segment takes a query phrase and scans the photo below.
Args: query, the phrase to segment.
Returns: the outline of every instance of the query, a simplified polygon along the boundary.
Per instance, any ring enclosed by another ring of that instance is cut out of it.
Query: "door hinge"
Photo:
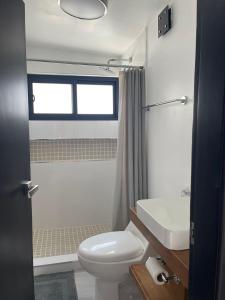
[[[194,245],[195,233],[195,224],[192,220],[191,222],[190,231],[190,241],[191,245]]]

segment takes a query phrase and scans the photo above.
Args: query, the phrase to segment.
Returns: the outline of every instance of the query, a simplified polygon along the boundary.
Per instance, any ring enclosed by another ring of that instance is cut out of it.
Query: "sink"
[[[171,250],[184,250],[189,249],[190,216],[190,197],[182,197],[180,198],[170,198],[161,198],[149,199],[141,200],[137,201],[137,216],[142,222],[162,244],[167,248]]]

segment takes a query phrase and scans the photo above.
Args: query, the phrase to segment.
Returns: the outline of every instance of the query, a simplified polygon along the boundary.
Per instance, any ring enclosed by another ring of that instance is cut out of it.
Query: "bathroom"
[[[124,51],[117,47],[118,43],[112,47],[102,40],[101,51],[105,51],[106,55],[80,53],[49,46],[40,47],[37,43],[33,45],[32,40],[38,21],[37,11],[43,14],[43,26],[50,30],[47,36],[51,36],[58,32],[52,25],[52,20],[47,19],[47,15],[40,5],[33,1],[27,3],[26,11],[28,16],[28,40],[27,55],[28,59],[49,59],[59,61],[77,61],[106,63],[110,58],[119,59],[113,63],[145,66],[147,97],[153,103],[186,95],[189,102],[185,105],[175,104],[153,109],[149,112],[145,112],[146,124],[146,131],[148,138],[148,159],[149,165],[148,184],[149,198],[166,197],[180,197],[182,190],[190,188],[191,168],[191,152],[194,82],[195,45],[196,33],[196,2],[191,0],[188,5],[183,1],[174,1],[171,6],[173,13],[173,28],[163,38],[158,38],[158,16],[165,6],[166,2],[149,4],[142,0],[143,7],[139,13],[145,20],[145,26],[136,29],[135,40],[124,44]],[[81,241],[91,235],[112,230],[113,206],[116,178],[117,156],[116,152],[119,126],[118,120],[71,120],[30,120],[29,124],[31,148],[31,178],[32,182],[39,185],[39,190],[32,200],[34,239],[34,258],[57,256],[75,253]],[[66,75],[112,77],[118,78],[118,69],[106,70],[102,67],[84,66],[28,61],[28,74]],[[75,157],[67,158],[68,143],[75,143]],[[183,36],[187,26],[189,26],[189,34],[181,44],[177,45],[176,41]],[[49,9],[54,13],[64,17],[57,6],[52,4]],[[71,26],[76,21],[80,26],[84,24],[65,15],[65,21],[70,22]],[[60,33],[64,29],[68,28],[68,24],[56,24]],[[134,13],[132,7],[129,10],[130,19],[135,19],[130,14]],[[42,32],[39,24],[38,29],[42,40]],[[107,148],[106,159],[103,146]],[[186,72],[179,72],[182,68]],[[146,16],[142,15],[146,10]],[[152,15],[148,17],[150,11]]]
[[[197,270],[208,267],[207,273],[216,276],[212,271],[216,264],[204,265],[209,258],[209,250],[201,260],[199,256],[203,245],[203,225],[201,213],[204,200],[193,201],[204,194],[206,211],[218,217],[219,207],[213,210],[207,197],[212,194],[200,191],[197,180],[210,178],[210,171],[197,175],[202,156],[197,153],[199,145],[210,152],[210,142],[198,143],[200,139],[201,105],[201,70],[201,51],[205,49],[201,37],[200,23],[209,26],[200,13],[205,9],[200,0],[123,0],[119,1],[113,0],[17,0],[18,10],[24,11],[25,32],[26,68],[25,84],[27,93],[24,111],[27,115],[26,151],[19,150],[27,155],[21,161],[28,158],[26,180],[21,180],[28,205],[25,215],[28,233],[18,217],[17,226],[21,233],[17,254],[26,253],[27,273],[21,280],[28,280],[29,289],[25,293],[23,288],[17,289],[18,300],[106,300],[160,300],[215,299],[210,296],[197,298],[196,294],[203,295],[203,283],[196,287]],[[215,229],[212,236],[219,230],[215,219],[208,214],[208,226]],[[5,287],[3,300],[13,299],[16,294]],[[213,243],[214,250],[223,246],[219,239]],[[210,118],[205,117],[204,127],[210,126]],[[8,251],[4,251],[2,257],[2,264]],[[206,167],[206,154],[201,163]],[[5,222],[0,225],[4,234]],[[198,224],[199,228],[196,241],[195,234]],[[14,281],[19,283],[16,271]],[[213,282],[209,274],[206,280]],[[211,110],[204,109],[202,114]]]

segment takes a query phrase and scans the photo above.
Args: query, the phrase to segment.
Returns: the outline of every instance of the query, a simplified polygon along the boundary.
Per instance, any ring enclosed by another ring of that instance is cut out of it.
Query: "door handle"
[[[38,185],[34,185],[33,186],[32,181],[25,181],[21,184],[23,185],[25,195],[29,198],[27,199],[31,199],[35,193],[39,190],[39,186]]]

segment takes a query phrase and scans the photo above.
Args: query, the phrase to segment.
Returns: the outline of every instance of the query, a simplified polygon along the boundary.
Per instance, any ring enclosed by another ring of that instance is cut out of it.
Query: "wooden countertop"
[[[188,289],[189,266],[189,250],[184,250],[180,251],[170,250],[163,246],[159,241],[148,229],[140,220],[137,216],[136,208],[132,208],[130,211],[130,217],[132,221],[136,226],[142,233],[149,242],[151,246],[156,252],[156,253],[162,257],[166,264],[174,273],[176,275],[179,277],[184,287]]]

